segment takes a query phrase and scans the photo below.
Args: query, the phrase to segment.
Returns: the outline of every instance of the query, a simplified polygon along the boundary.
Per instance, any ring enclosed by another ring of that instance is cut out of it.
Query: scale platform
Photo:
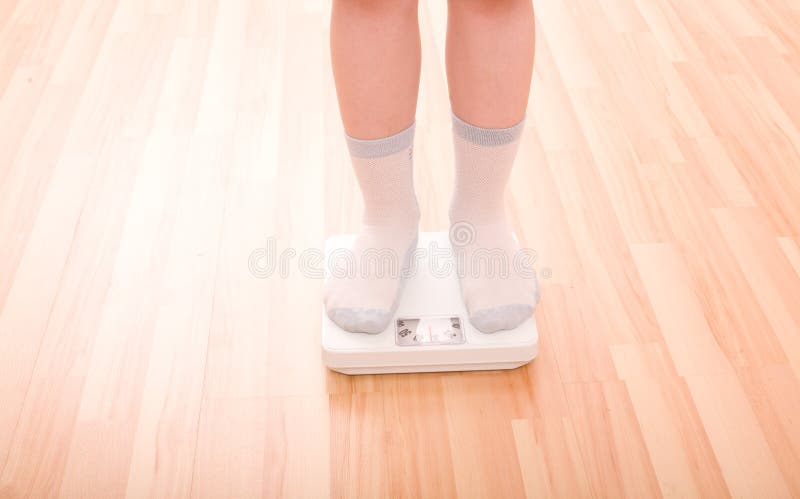
[[[470,324],[461,296],[457,273],[453,270],[442,277],[432,270],[428,257],[432,254],[430,248],[437,247],[437,269],[452,262],[448,233],[419,233],[417,270],[412,277],[405,279],[403,293],[395,315],[386,330],[378,334],[354,333],[342,330],[328,318],[323,305],[322,357],[326,367],[348,375],[363,374],[488,370],[512,369],[527,364],[538,354],[538,335],[535,318],[531,317],[516,329],[486,334],[479,331]],[[326,240],[326,264],[332,252],[338,249],[349,248],[355,235],[337,235]]]

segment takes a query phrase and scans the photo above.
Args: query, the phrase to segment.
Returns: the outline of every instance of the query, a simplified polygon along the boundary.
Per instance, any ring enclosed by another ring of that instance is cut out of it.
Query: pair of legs
[[[501,251],[509,268],[518,248],[505,218],[503,197],[511,166],[515,157],[527,105],[533,65],[535,39],[532,0],[449,0],[446,57],[448,84],[453,115],[456,162],[456,188],[450,211],[451,224],[469,223],[471,239],[457,248],[466,269],[459,271],[463,296],[473,323],[485,333],[514,327],[530,316],[536,301],[535,283],[511,272],[469,267],[476,252]],[[355,170],[365,201],[364,226],[353,247],[356,258],[371,250],[390,249],[402,258],[415,245],[419,212],[413,190],[411,151],[420,75],[420,43],[417,0],[334,0],[331,24],[331,53],[340,109]],[[332,320],[349,331],[380,332],[386,327],[399,298],[400,280],[398,276],[357,275],[331,280],[326,290],[326,307]]]

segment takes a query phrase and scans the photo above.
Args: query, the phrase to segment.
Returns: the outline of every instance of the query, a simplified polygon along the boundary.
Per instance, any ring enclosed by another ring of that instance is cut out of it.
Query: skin
[[[331,48],[332,64],[341,115],[346,133],[354,138],[371,139],[386,137],[402,131],[414,122],[420,77],[421,55],[417,0],[335,0],[332,7],[331,26]]]
[[[451,106],[454,114],[468,123],[484,128],[505,128],[515,125],[525,116],[530,90],[533,67],[535,40],[534,14],[531,0],[449,0],[446,51],[446,64]]]
[[[390,136],[413,124],[417,102],[421,58],[417,0],[334,0],[331,21],[331,56],[341,115],[345,130],[353,138],[374,139]],[[531,0],[449,0],[446,60],[449,91],[453,112],[464,121],[485,128],[506,128],[518,123],[525,115],[531,83],[535,44],[534,17]]]

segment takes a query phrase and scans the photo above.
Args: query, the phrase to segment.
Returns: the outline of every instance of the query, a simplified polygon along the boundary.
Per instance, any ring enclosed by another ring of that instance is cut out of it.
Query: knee
[[[506,17],[512,15],[517,15],[522,12],[532,11],[532,0],[449,0],[449,10],[455,14],[467,15],[472,16],[488,18]]]
[[[416,17],[418,8],[418,0],[335,0],[335,6],[340,9],[345,9],[356,15],[377,18],[395,18],[407,16],[411,16]]]

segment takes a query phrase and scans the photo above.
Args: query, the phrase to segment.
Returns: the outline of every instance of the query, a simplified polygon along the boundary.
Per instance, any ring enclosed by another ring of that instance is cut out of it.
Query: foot
[[[481,332],[488,333],[515,328],[531,317],[539,297],[539,290],[532,264],[532,255],[522,252],[510,228],[504,223],[480,225],[476,226],[463,222],[455,222],[451,228],[451,242],[459,269],[459,277],[462,296],[468,312],[470,322]]]
[[[409,255],[416,246],[419,211],[413,185],[413,146],[414,124],[394,135],[380,139],[364,140],[348,137],[347,142],[356,176],[360,186],[364,202],[363,228],[344,258],[336,258],[332,269],[329,261],[329,277],[325,291],[326,310],[330,319],[343,329],[352,332],[379,333],[387,328],[398,304],[402,281]]]
[[[332,268],[325,290],[325,300],[327,313],[330,319],[345,331],[377,334],[385,330],[388,326],[396,310],[402,289],[402,278],[408,266],[409,255],[416,246],[417,228],[414,222],[406,229],[375,227],[365,227],[357,236],[346,257],[334,259],[333,266],[342,273],[335,276]]]
[[[472,324],[482,332],[489,333],[505,329],[513,329],[530,317],[538,300],[538,287],[530,264],[532,259],[527,253],[522,253],[506,219],[504,205],[505,190],[520,142],[525,119],[508,128],[482,128],[461,120],[454,113],[453,120],[456,183],[450,209],[451,241],[457,259],[462,294]]]

